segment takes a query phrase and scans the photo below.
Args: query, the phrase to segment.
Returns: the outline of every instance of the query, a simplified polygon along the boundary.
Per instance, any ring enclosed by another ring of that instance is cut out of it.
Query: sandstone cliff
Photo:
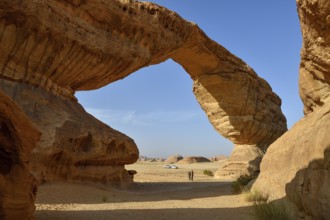
[[[51,161],[46,168],[48,175],[68,180],[83,178],[81,174],[73,175],[77,167],[93,167],[98,170],[102,165],[113,166],[120,161],[117,156],[108,156],[114,152],[121,157],[120,172],[124,172],[122,164],[131,163],[138,159],[137,149],[132,140],[116,131],[106,127],[107,132],[100,132],[96,127],[105,127],[91,117],[75,102],[74,91],[96,89],[123,78],[144,66],[156,64],[170,58],[181,64],[194,80],[194,93],[217,131],[235,143],[235,150],[226,167],[221,171],[221,175],[258,172],[261,158],[267,146],[286,131],[286,121],[280,109],[281,101],[268,84],[255,73],[247,64],[207,37],[195,24],[186,21],[175,13],[155,4],[124,0],[101,1],[97,0],[74,1],[68,0],[40,1],[20,1],[2,0],[0,4],[0,76],[5,84],[11,84],[6,90],[8,94],[15,94],[15,100],[43,133],[34,155],[38,155]],[[43,103],[47,103],[49,107],[42,107]],[[112,149],[106,153],[108,146]],[[34,104],[40,108],[34,109]]]
[[[329,134],[330,130],[330,59],[330,2],[327,0],[297,0],[297,4],[303,37],[303,46],[301,50],[300,78],[299,83],[301,98],[304,104],[304,111],[306,116],[297,123],[286,133],[270,146],[261,164],[261,173],[253,187],[254,190],[261,190],[270,194],[272,199],[281,199],[287,197],[297,205],[302,210],[311,215],[313,219],[328,219],[330,215],[330,173],[329,169],[330,161],[330,138]]]
[[[297,0],[297,3],[303,39],[303,45],[301,51],[301,57],[299,85],[300,93],[301,98],[304,104],[304,111],[306,115],[316,110],[321,107],[326,103],[330,102],[329,93],[330,95],[330,76],[329,74],[330,68],[330,3],[326,0]]]
[[[23,219],[33,219],[32,215],[34,210],[34,202],[37,190],[37,184],[35,178],[29,173],[29,161],[31,152],[38,141],[40,134],[38,130],[34,127],[24,113],[10,98],[0,91],[0,219],[6,220]]]

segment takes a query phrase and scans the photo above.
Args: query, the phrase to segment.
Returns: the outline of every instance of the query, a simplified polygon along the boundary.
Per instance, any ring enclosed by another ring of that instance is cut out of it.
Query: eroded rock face
[[[0,219],[6,220],[23,219],[31,219],[33,218],[32,214],[35,208],[34,205],[37,189],[36,179],[30,174],[29,167],[29,161],[31,152],[38,141],[40,134],[38,130],[32,125],[24,113],[10,98],[0,91],[0,173]]]
[[[226,177],[235,177],[246,174],[251,175],[255,175],[259,173],[259,164],[268,146],[277,139],[280,135],[286,131],[286,121],[280,110],[281,100],[272,92],[270,87],[264,80],[257,77],[253,70],[248,68],[247,69],[237,70],[237,73],[232,74],[235,70],[235,64],[239,66],[239,60],[236,60],[237,63],[231,63],[226,65],[222,71],[217,73],[203,76],[194,83],[194,92],[199,102],[216,130],[235,144],[234,150],[224,166],[215,173],[215,177],[221,178]]]
[[[326,0],[297,0],[298,10],[303,38],[303,45],[301,51],[300,75],[299,82],[300,95],[304,105],[304,110],[305,114],[309,114],[326,103],[330,102],[330,73],[329,75],[330,66],[330,2]]]
[[[233,179],[231,178],[235,177],[242,175],[254,175],[258,174],[260,169],[259,165],[264,155],[264,150],[260,148],[255,145],[235,145],[234,149],[230,156],[225,162],[222,168],[215,172],[214,177],[219,179],[228,178]]]
[[[89,114],[76,102],[55,95],[27,84],[21,84],[0,79],[0,87],[23,109],[33,123],[37,126],[40,131],[43,131],[36,148],[34,149],[31,164],[33,173],[39,181],[57,180],[61,180],[77,182],[101,183],[107,185],[114,185],[118,186],[132,183],[132,180],[124,168],[125,164],[134,163],[139,154],[138,150],[133,140],[99,121]]]
[[[297,204],[301,208],[318,219],[326,219],[326,216],[330,216],[330,171],[329,167],[330,153],[330,138],[329,134],[330,130],[330,102],[314,112],[305,117],[297,123],[287,132],[271,145],[268,149],[261,163],[261,172],[257,180],[253,186],[254,190],[262,191],[270,194],[272,199],[280,199],[286,196]]]
[[[0,4],[0,75],[3,85],[10,84],[6,90],[24,110],[31,119],[43,133],[35,153],[50,162],[43,174],[68,180],[87,179],[95,180],[94,173],[98,176],[103,165],[110,166],[131,163],[138,159],[137,149],[131,139],[105,126],[85,112],[75,101],[74,91],[96,89],[123,78],[145,66],[159,63],[170,58],[181,64],[194,80],[194,93],[214,126],[220,133],[240,146],[255,146],[263,151],[286,130],[286,121],[280,109],[281,101],[268,84],[255,73],[247,64],[207,37],[195,24],[186,21],[174,12],[154,4],[125,0],[102,1],[98,0],[73,1],[67,0],[41,1],[22,1],[2,0]],[[244,161],[248,165],[250,158],[242,154],[240,159],[234,161]],[[249,167],[245,167],[240,172],[249,172]],[[122,167],[116,173],[125,172]]]
[[[301,98],[304,104],[304,111],[306,116],[297,123],[287,132],[273,143],[268,149],[261,164],[261,173],[253,187],[254,190],[260,190],[269,193],[272,199],[279,199],[287,196],[293,202],[302,210],[311,215],[313,219],[328,219],[330,215],[330,171],[329,166],[330,162],[330,99],[330,30],[330,2],[326,0],[298,0],[297,3],[303,37],[303,46],[301,51],[300,82],[299,80]]]

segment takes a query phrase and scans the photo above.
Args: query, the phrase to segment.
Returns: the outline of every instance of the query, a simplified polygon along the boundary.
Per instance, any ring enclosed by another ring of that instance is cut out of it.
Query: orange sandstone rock
[[[268,149],[261,164],[261,173],[254,185],[253,190],[263,191],[270,194],[270,198],[274,200],[287,198],[292,201],[302,210],[314,219],[328,219],[330,215],[330,173],[329,169],[330,161],[330,99],[330,2],[327,0],[297,0],[297,4],[303,38],[303,45],[301,51],[300,78],[299,83],[300,93],[304,106],[305,117],[298,122],[287,132],[273,143]]]
[[[39,139],[40,133],[30,121],[28,117],[24,113],[15,103],[12,99],[0,91],[0,219],[6,220],[25,219],[33,219],[34,203],[37,191],[37,183],[34,177],[30,174],[29,165],[29,161],[32,149],[34,148]]]
[[[159,63],[171,58],[182,65],[194,81],[194,93],[216,130],[239,146],[247,146],[250,151],[255,151],[253,156],[238,154],[225,168],[229,172],[235,163],[244,164],[236,173],[258,173],[259,162],[268,145],[286,131],[286,121],[280,109],[281,101],[268,84],[255,73],[248,65],[221,46],[207,37],[197,25],[183,19],[175,13],[156,4],[125,0],[114,0],[110,1],[92,0],[77,1],[65,0],[43,1],[22,1],[2,0],[0,4],[0,77],[5,81],[10,81],[12,85],[7,92],[12,93],[24,83],[29,85],[26,92],[21,90],[16,99],[43,133],[35,153],[41,153],[48,163],[46,175],[68,180],[82,178],[86,174],[73,175],[85,165],[99,168],[104,165],[111,166],[117,163],[131,163],[138,159],[136,146],[131,139],[108,128],[101,132],[97,127],[105,127],[99,121],[90,117],[75,101],[74,91],[96,89],[123,78],[145,66]],[[112,151],[121,152],[119,157],[110,155]],[[33,104],[40,107],[41,113],[32,108]],[[43,102],[50,106],[43,109]],[[107,152],[108,145],[112,149]],[[99,179],[92,176],[91,180]],[[85,170],[79,173],[89,173]],[[58,167],[56,163],[63,164]]]

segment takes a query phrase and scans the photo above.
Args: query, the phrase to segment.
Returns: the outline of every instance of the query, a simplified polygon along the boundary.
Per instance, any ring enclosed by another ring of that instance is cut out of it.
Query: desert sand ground
[[[234,195],[231,193],[230,180],[217,180],[203,174],[204,168],[215,172],[220,165],[218,162],[193,164],[178,164],[179,169],[167,169],[163,168],[164,163],[149,162],[125,166],[129,170],[135,170],[139,173],[134,176],[135,183],[133,187],[127,190],[121,190],[113,189],[107,190],[93,186],[85,186],[67,183],[48,183],[39,187],[35,215],[37,220],[60,220],[64,219],[73,220],[103,220],[107,219],[116,220],[146,220],[150,219],[165,220],[171,219],[208,220],[247,220],[252,219],[251,211],[251,204],[244,202],[244,195]],[[193,182],[189,181],[187,173],[190,170],[194,170],[195,174]]]

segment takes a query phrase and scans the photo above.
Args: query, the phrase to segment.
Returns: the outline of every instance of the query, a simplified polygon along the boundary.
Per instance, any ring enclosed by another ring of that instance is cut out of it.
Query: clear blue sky
[[[95,91],[81,92],[77,93],[78,100],[85,108],[89,112],[102,121],[133,138],[138,146],[141,155],[152,157],[167,157],[171,155],[180,154],[184,156],[202,156],[209,157],[221,154],[229,155],[233,149],[233,144],[219,135],[213,128],[192,93],[192,81],[187,73],[177,64],[169,60],[160,64],[144,68],[124,79]],[[298,74],[300,58],[301,36],[295,0],[279,0],[275,1],[255,0],[250,1],[242,0],[188,0],[156,0],[152,2],[166,7],[178,13],[182,17],[199,25],[209,37],[225,47],[234,54],[242,59],[256,71],[258,75],[267,80],[273,89],[282,98],[282,109],[287,119],[288,127],[290,127],[302,117],[302,105],[298,92]]]

